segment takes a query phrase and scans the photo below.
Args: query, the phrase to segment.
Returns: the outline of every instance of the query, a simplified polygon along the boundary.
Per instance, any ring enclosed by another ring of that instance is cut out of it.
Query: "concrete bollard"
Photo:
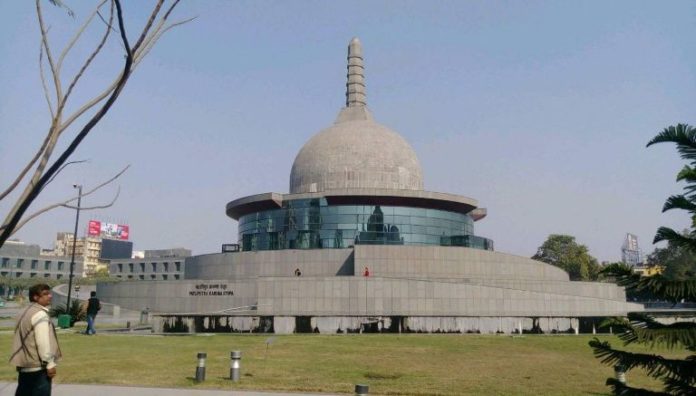
[[[195,379],[196,382],[203,382],[205,379],[205,370],[206,360],[207,354],[205,353],[199,352],[197,355],[198,360],[198,364],[196,368]]]
[[[615,376],[615,377],[620,383],[625,384],[626,384],[626,369],[624,365],[620,363],[614,366]]]
[[[230,354],[230,379],[235,382],[238,382],[240,379],[241,357],[241,351],[232,351]]]
[[[364,396],[369,394],[369,385],[360,384],[356,384],[355,387],[355,395],[358,396]]]

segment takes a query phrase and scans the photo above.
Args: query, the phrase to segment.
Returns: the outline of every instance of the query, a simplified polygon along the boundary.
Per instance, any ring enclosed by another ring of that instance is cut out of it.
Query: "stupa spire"
[[[347,70],[346,97],[346,107],[366,106],[365,81],[361,42],[356,36],[349,42],[347,61],[348,61]]]

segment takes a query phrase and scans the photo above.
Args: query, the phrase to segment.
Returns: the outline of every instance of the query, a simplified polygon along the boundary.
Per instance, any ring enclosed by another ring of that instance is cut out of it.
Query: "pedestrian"
[[[50,396],[52,379],[56,374],[56,363],[62,356],[54,326],[49,317],[48,313],[52,298],[50,287],[46,284],[40,283],[29,288],[29,297],[31,304],[17,315],[13,343],[13,351],[9,362],[15,366],[18,372],[18,385],[14,396],[30,395],[35,396]]]
[[[99,310],[101,309],[101,305],[99,300],[96,296],[96,292],[92,291],[89,298],[87,308],[87,319],[88,325],[85,334],[92,335],[96,333],[94,326],[96,317]]]
[[[370,273],[368,267],[365,267],[363,275],[366,277],[369,277],[370,275]]]
[[[299,268],[296,268],[294,272],[294,275],[298,277],[302,276],[301,275],[301,272]]]

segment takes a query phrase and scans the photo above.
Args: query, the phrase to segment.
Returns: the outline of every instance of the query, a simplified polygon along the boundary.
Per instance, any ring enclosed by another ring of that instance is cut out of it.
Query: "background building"
[[[186,258],[191,256],[191,251],[183,248],[174,248],[172,249],[150,250],[144,250],[142,258],[114,259],[110,260],[109,267],[109,275],[116,278],[131,280],[179,280],[184,278],[185,264]]]
[[[0,276],[12,278],[63,279],[69,279],[71,256],[54,255],[50,256],[40,254],[41,248],[37,245],[32,245],[14,241],[7,241],[0,249]],[[83,273],[83,263],[81,258],[76,257],[75,264],[74,273],[76,277],[81,277]]]
[[[629,265],[633,267],[639,266],[643,263],[643,259],[642,252],[638,244],[638,240],[636,235],[629,233],[627,233],[623,244],[621,249],[622,257],[622,262]]]

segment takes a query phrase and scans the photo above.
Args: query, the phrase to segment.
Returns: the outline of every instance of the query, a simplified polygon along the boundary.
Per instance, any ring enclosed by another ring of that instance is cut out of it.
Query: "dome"
[[[410,146],[400,135],[388,128],[374,121],[366,105],[366,99],[361,41],[353,37],[348,48],[348,67],[346,89],[346,107],[342,109],[334,125],[313,136],[300,150],[293,164],[290,177],[290,193],[318,192],[336,189],[359,188],[422,190],[423,186],[421,169],[417,156]]]
[[[294,161],[290,177],[290,193],[305,193],[347,188],[368,188],[422,190],[423,186],[421,169],[417,156],[405,139],[390,129],[373,121],[368,109],[364,106],[343,108],[335,124],[312,137],[300,150]]]

